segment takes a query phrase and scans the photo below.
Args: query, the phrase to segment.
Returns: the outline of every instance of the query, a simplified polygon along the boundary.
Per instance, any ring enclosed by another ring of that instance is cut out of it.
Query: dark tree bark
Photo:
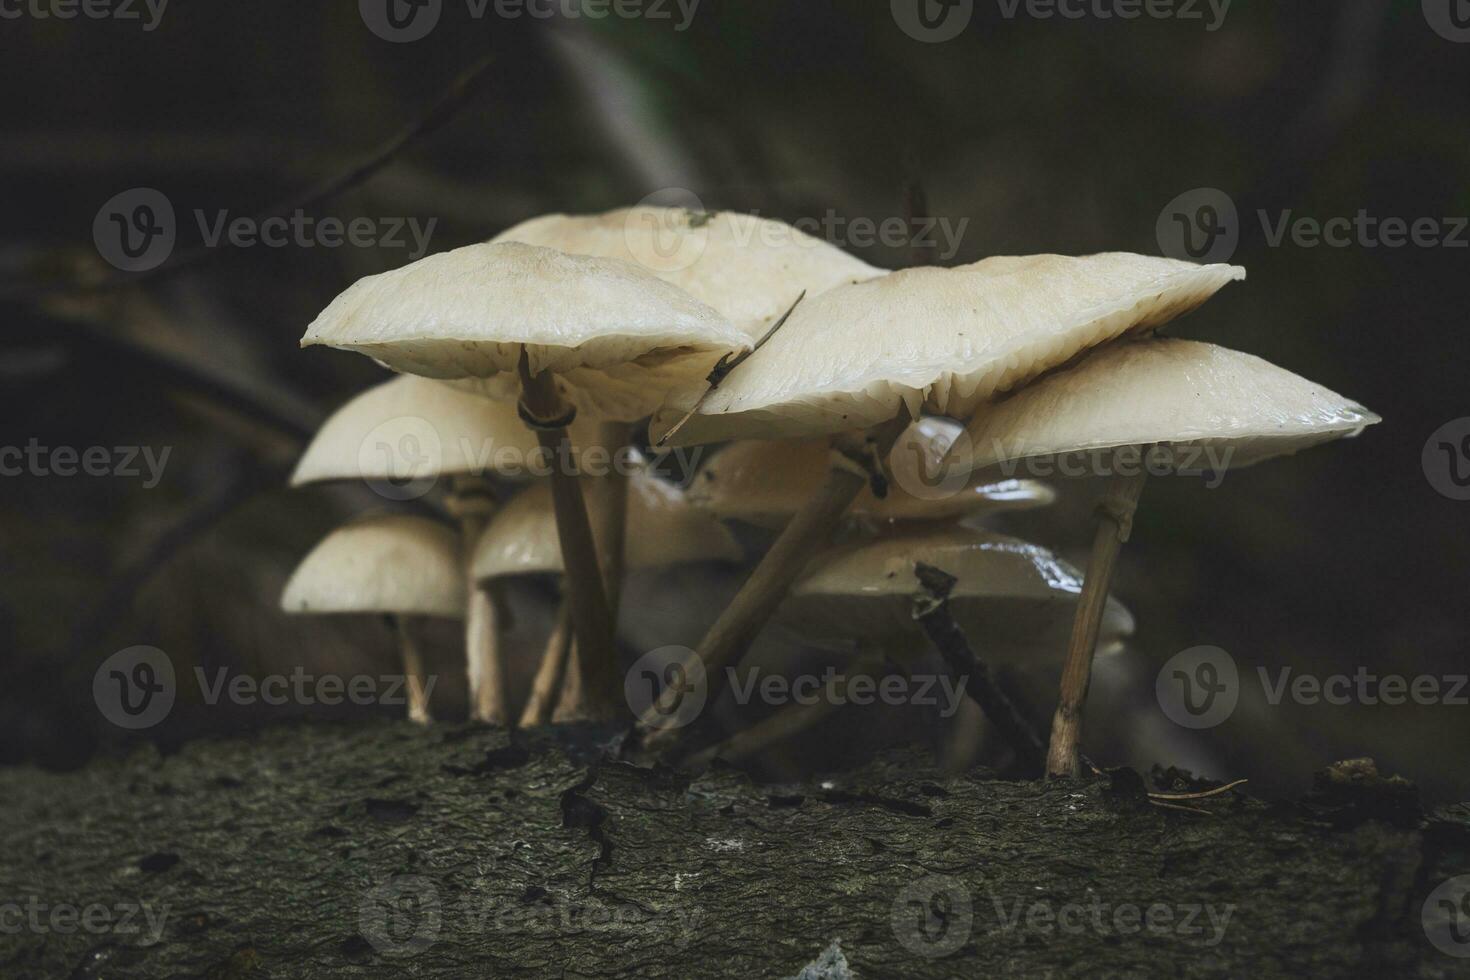
[[[247,739],[195,743],[164,759],[151,749],[62,776],[18,769],[0,772],[0,976],[8,978],[637,976],[642,977],[859,977],[1048,976],[1466,976],[1470,961],[1444,954],[1427,941],[1420,910],[1439,883],[1470,870],[1470,806],[1421,815],[1410,790],[1360,767],[1340,767],[1303,803],[1268,805],[1234,793],[1192,802],[1212,816],[1155,807],[1131,771],[1091,780],[1014,783],[934,774],[915,754],[900,753],[810,786],[760,787],[728,768],[694,776],[598,761],[588,729],[561,729],[513,743],[496,729],[389,725],[284,727]]]

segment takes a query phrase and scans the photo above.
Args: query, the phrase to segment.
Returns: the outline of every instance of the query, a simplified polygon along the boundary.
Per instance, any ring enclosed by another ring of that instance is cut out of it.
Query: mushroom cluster
[[[1133,255],[993,257],[967,266],[882,271],[782,223],[746,215],[639,206],[591,216],[546,215],[491,239],[356,282],[325,309],[301,341],[363,353],[399,375],[334,414],[303,457],[293,484],[358,478],[379,487],[447,477],[442,514],[374,516],[336,532],[303,562],[283,601],[293,611],[463,616],[472,717],[502,725],[581,719],[634,721],[633,746],[670,758],[688,731],[659,723],[696,675],[712,700],[769,622],[777,621],[809,643],[851,651],[855,670],[882,660],[911,670],[932,642],[954,664],[954,651],[915,612],[926,591],[964,650],[957,667],[983,679],[991,662],[1036,668],[1061,687],[1044,765],[1050,775],[1077,775],[1083,703],[1094,656],[1119,649],[1134,621],[1107,589],[1120,544],[1127,539],[1145,473],[1183,471],[1202,454],[1220,471],[1358,434],[1378,417],[1342,397],[1261,360],[1211,345],[1158,337],[1156,332],[1246,274],[1239,268]],[[624,694],[625,659],[614,640],[627,571],[744,558],[728,522],[776,533],[700,643],[666,672],[669,683],[636,719]],[[1016,474],[1029,461],[1080,453],[1099,459],[1147,458],[1148,466],[1119,467],[1100,503],[1096,542],[1084,575],[1045,549],[989,527],[992,515],[1051,504],[1053,487]],[[510,577],[557,576],[564,598],[528,698],[513,706],[500,632]],[[810,727],[831,710],[789,709],[690,758],[733,757]],[[682,488],[646,459],[650,448],[720,445]],[[970,686],[971,711],[997,712],[1005,699]],[[403,631],[405,671],[422,679],[419,657]],[[427,686],[419,681],[412,717],[428,720]]]

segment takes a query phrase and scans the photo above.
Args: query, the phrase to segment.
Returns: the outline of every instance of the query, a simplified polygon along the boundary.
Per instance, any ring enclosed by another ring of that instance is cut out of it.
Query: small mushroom
[[[713,693],[721,669],[738,657],[767,620],[814,550],[829,542],[848,506],[879,472],[909,419],[923,411],[967,421],[998,393],[1014,389],[1100,343],[1160,325],[1196,307],[1244,271],[1234,266],[1205,266],[1128,254],[1108,254],[1079,258],[1058,256],[998,257],[955,269],[915,268],[857,284],[839,286],[799,305],[784,326],[712,390],[698,385],[676,390],[653,418],[650,432],[656,438],[672,433],[675,445],[735,438],[795,438],[866,429],[865,443],[833,441],[840,451],[823,485],[794,517],[697,649]],[[675,737],[673,729],[659,731],[652,711],[640,729],[646,748]]]
[[[435,378],[464,380],[491,396],[520,397],[520,413],[554,461],[551,482],[580,664],[594,693],[613,707],[622,701],[612,646],[612,618],[580,482],[571,468],[568,429],[580,408],[601,420],[632,421],[647,415],[673,386],[705,376],[722,357],[750,348],[750,340],[720,315],[681,290],[626,262],[573,255],[513,241],[474,245],[430,256],[403,268],[360,280],[332,302],[308,329],[302,345],[323,344],[364,353],[397,370]]]
[[[970,481],[951,490],[918,496],[906,488],[932,484],[934,474],[944,470],[946,454],[964,428],[951,420],[929,417],[914,423],[898,442],[910,453],[894,452],[890,460],[890,476],[885,497],[878,498],[869,487],[862,490],[845,514],[849,519],[880,524],[933,521],[1047,507],[1055,500],[1055,491],[1037,480]],[[767,441],[745,440],[726,445],[699,469],[687,495],[690,502],[725,520],[735,520],[769,529],[781,529],[820,488],[827,472],[831,447],[828,440]]]
[[[427,518],[399,515],[377,515],[359,519],[331,533],[307,555],[293,573],[282,595],[281,606],[286,613],[335,614],[384,614],[393,620],[407,683],[410,719],[421,724],[431,721],[422,659],[408,622],[414,616],[459,619],[464,618],[465,575],[456,537],[450,529]]]
[[[463,559],[466,563],[495,503],[485,477],[486,473],[512,479],[530,476],[528,465],[539,449],[539,442],[520,420],[513,403],[492,401],[430,379],[403,374],[359,394],[335,412],[320,428],[298,463],[290,482],[292,488],[328,481],[360,480],[381,484],[410,478],[451,477],[447,505],[460,524]],[[498,620],[503,598],[471,584],[466,599],[466,659],[472,718],[502,726],[510,720],[507,698],[508,672],[500,646]],[[575,436],[582,441],[589,426],[579,425]]]
[[[700,561],[739,561],[742,552],[731,534],[713,518],[689,505],[678,487],[640,469],[628,479],[628,566],[632,569],[649,569]],[[514,498],[494,517],[475,548],[471,572],[476,581],[489,582],[509,576],[564,573],[565,567],[560,551],[551,544],[555,517],[549,486],[537,484]],[[546,723],[556,710],[555,720],[600,720],[606,716],[600,703],[588,700],[575,668],[566,666],[571,642],[565,618],[558,619],[520,723],[524,728]],[[588,494],[593,497],[607,491],[594,488]]]
[[[1138,457],[1126,468],[1115,465],[1112,484],[1099,508],[1099,524],[1070,641],[1058,707],[1053,722],[1047,769],[1052,776],[1078,775],[1081,722],[1101,607],[1120,545],[1128,539],[1135,510],[1148,470],[1173,468],[1199,458],[1195,450],[1208,450],[1218,469],[1246,466],[1333,440],[1354,437],[1381,418],[1350,400],[1259,358],[1206,343],[1161,338],[1107,346],[999,404],[970,427],[976,468],[1082,451],[1102,453],[1116,461],[1123,451]]]

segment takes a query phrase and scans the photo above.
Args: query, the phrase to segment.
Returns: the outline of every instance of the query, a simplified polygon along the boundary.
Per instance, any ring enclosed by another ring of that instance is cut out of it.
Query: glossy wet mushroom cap
[[[732,372],[670,440],[672,444],[693,444],[733,438],[788,438],[870,428],[895,416],[905,405],[915,418],[924,412],[967,420],[982,404],[1093,347],[1132,332],[1155,328],[1197,307],[1227,283],[1244,277],[1244,269],[1225,265],[1199,265],[1123,252],[1080,257],[1049,255],[992,258],[957,268],[916,267],[862,283],[841,286],[803,302],[770,341]],[[651,436],[660,440],[693,407],[705,388],[697,385],[675,390],[653,419]]]
[[[1206,343],[1168,338],[1157,338],[1099,348],[1071,367],[1042,380],[993,407],[971,427],[974,466],[980,471],[1005,461],[1156,444],[1150,459],[1204,469],[1243,467],[1334,440],[1354,437],[1382,419],[1348,398],[1255,356]],[[1186,454],[1178,450],[1186,445],[1210,451]]]
[[[519,393],[518,365],[524,348],[532,375],[552,371],[563,396],[597,416],[632,421],[649,414],[671,387],[704,378],[721,356],[750,347],[750,340],[723,317],[678,288],[627,262],[575,255],[514,242],[479,244],[429,256],[403,268],[361,279],[333,301],[308,328],[301,346],[324,345],[361,352],[400,372],[440,379],[482,379],[485,394],[511,399]]]
[[[913,598],[920,590],[914,568],[921,562],[938,568],[957,578],[949,607],[977,654],[994,663],[1020,663],[1061,658],[1082,584],[1080,573],[1045,548],[987,530],[949,525],[932,529],[910,529],[867,541],[834,547],[816,556],[777,614],[779,621],[810,640],[830,642],[858,641],[880,645],[898,655],[928,650],[913,617]],[[1110,599],[1099,644],[1100,651],[1113,651],[1134,629],[1133,617],[1120,603]]]

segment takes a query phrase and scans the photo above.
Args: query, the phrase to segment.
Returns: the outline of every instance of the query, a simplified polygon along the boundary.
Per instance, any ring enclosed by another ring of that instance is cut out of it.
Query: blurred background
[[[1457,0],[1344,0],[1331,4],[1176,4],[1174,16],[1106,17],[1127,4],[1088,5],[1079,19],[997,0],[874,3],[656,0],[616,7],[557,3],[550,18],[462,1],[133,5],[99,18],[32,0],[0,7],[0,81],[11,93],[0,124],[0,447],[106,447],[117,464],[108,475],[46,476],[29,463],[0,484],[0,761],[71,768],[128,737],[171,743],[311,713],[347,716],[368,711],[207,706],[185,689],[167,723],[136,737],[107,724],[92,701],[92,674],[111,653],[139,643],[164,648],[181,672],[390,671],[392,634],[376,620],[284,617],[277,605],[287,574],[316,541],[355,512],[386,506],[364,486],[286,491],[290,467],[325,413],[386,376],[368,359],[296,343],[315,313],[356,278],[488,237],[536,213],[601,211],[683,188],[707,206],[824,223],[821,236],[879,266],[969,263],[993,254],[1172,251],[1173,202],[1228,201],[1238,212],[1222,246],[1250,275],[1172,331],[1252,352],[1360,401],[1387,420],[1359,439],[1228,475],[1216,490],[1187,479],[1152,480],[1115,584],[1139,620],[1136,644],[1095,686],[1086,749],[1099,764],[1182,765],[1272,794],[1298,793],[1326,762],[1367,754],[1443,799],[1470,795],[1470,688],[1453,704],[1269,704],[1256,671],[1452,677],[1470,672],[1469,506],[1443,471],[1424,452],[1435,431],[1468,415],[1466,317],[1470,199],[1470,31]],[[741,573],[713,568],[635,579],[625,598],[624,652],[695,641]],[[1223,725],[1194,732],[1168,722],[1153,695],[1158,669],[1176,653],[1203,643],[1228,650],[1242,673],[1240,706]],[[880,745],[934,738],[932,721],[886,709],[830,725],[760,764],[773,779],[850,763]],[[119,273],[93,231],[110,199],[139,187],[159,190],[177,215],[173,253],[152,273]],[[313,218],[374,221],[369,244],[209,244],[218,220],[295,210]],[[1098,486],[1071,483],[1056,508],[1011,519],[1006,528],[1085,564]],[[1360,215],[1435,222],[1435,241],[1390,247],[1355,230],[1341,246],[1274,234],[1280,223]],[[518,688],[525,689],[551,618],[551,589],[531,582],[512,593]],[[462,665],[454,626],[429,637],[438,717],[463,718]],[[937,247],[875,230],[918,214],[938,220]],[[778,660],[789,640],[772,633],[766,655]],[[132,476],[116,447],[138,447]]]

